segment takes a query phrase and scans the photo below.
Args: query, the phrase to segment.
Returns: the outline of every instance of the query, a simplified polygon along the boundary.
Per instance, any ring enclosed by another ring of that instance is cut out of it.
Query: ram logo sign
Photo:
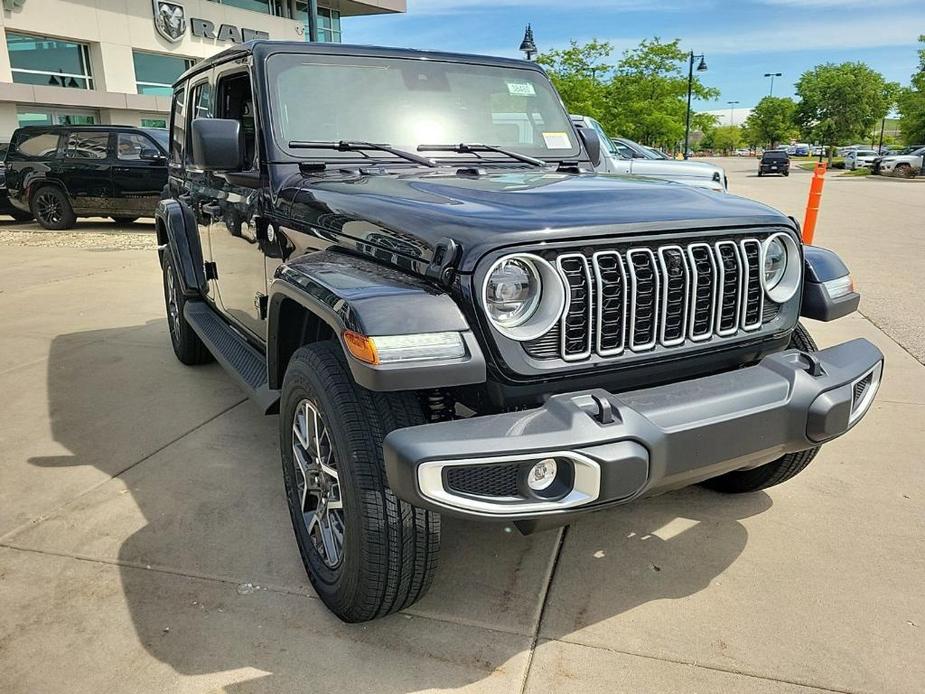
[[[180,3],[169,0],[153,0],[154,22],[157,32],[168,41],[175,43],[183,39],[189,26],[193,37],[215,42],[240,43],[244,41],[269,38],[269,33],[246,28],[241,28],[228,24],[221,24],[217,29],[215,24],[208,20],[197,18],[191,18],[187,21],[184,8]]]
[[[159,34],[170,42],[179,42],[186,32],[187,26],[184,7],[178,3],[165,0],[153,0],[154,16],[155,27]]]

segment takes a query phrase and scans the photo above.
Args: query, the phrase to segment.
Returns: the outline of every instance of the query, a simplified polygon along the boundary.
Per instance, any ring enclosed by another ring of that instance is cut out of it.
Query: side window
[[[57,133],[42,133],[38,134],[25,134],[14,149],[22,155],[30,157],[49,158],[55,155],[58,146],[59,136]]]
[[[256,168],[256,124],[250,78],[248,72],[239,72],[221,77],[218,82],[215,117],[240,121],[245,143],[245,170]]]
[[[171,126],[170,160],[171,164],[182,165],[185,141],[186,125],[184,114],[186,91],[185,87],[181,87],[174,92],[171,116]]]
[[[109,140],[109,132],[78,132],[69,133],[65,145],[64,154],[65,158],[84,159],[106,159]]]
[[[195,118],[207,118],[211,117],[211,86],[206,80],[193,87],[191,92],[187,117],[187,126],[186,157],[189,161],[190,151],[189,137],[190,135],[189,126]]]
[[[156,149],[155,145],[146,137],[140,134],[120,132],[117,136],[117,149],[116,147],[117,159],[125,161],[137,161],[141,159],[141,152],[144,150],[151,150]]]

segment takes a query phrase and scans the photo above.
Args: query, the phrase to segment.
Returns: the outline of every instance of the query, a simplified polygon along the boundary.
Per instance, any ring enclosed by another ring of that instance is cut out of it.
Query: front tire
[[[180,288],[179,278],[170,253],[166,251],[163,262],[163,282],[169,332],[173,349],[178,360],[187,365],[198,365],[211,362],[214,358],[205,345],[186,320],[183,311],[187,300]]]
[[[56,186],[44,186],[36,191],[32,197],[30,205],[33,216],[43,228],[50,230],[64,230],[72,228],[77,219],[66,193]]]
[[[440,515],[414,506],[397,498],[387,485],[381,442],[391,430],[425,423],[420,403],[413,393],[382,393],[365,390],[353,381],[337,343],[319,342],[298,349],[290,360],[284,379],[280,407],[280,446],[286,494],[298,547],[309,578],[320,598],[335,615],[347,622],[361,622],[384,616],[410,606],[426,593],[435,574],[440,540]]]
[[[718,492],[727,493],[747,493],[762,490],[785,482],[805,469],[815,457],[821,447],[817,446],[805,450],[786,454],[774,461],[753,469],[733,471],[705,481],[701,485]],[[817,347],[809,332],[799,323],[792,335],[788,348],[809,352],[816,351]]]
[[[903,163],[896,166],[894,171],[896,175],[900,177],[909,179],[914,178],[915,174],[912,166],[908,164]]]

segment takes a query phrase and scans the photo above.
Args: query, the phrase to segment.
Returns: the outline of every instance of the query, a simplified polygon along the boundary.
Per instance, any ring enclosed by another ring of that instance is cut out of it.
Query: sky
[[[407,0],[407,14],[363,17],[345,17],[342,21],[344,42],[522,57],[518,50],[526,24],[531,22],[539,51],[564,47],[573,39],[581,43],[596,38],[612,42],[618,55],[644,38],[680,39],[683,49],[705,54],[708,70],[700,76],[706,84],[722,90],[718,100],[694,104],[697,111],[715,110],[729,117],[729,101],[739,101],[733,114],[736,124],[742,121],[750,108],[769,93],[770,80],[762,75],[771,72],[784,74],[774,82],[774,96],[794,96],[794,84],[803,71],[825,62],[863,61],[892,81],[908,84],[911,75],[917,68],[916,38],[925,32],[925,0],[699,0],[695,2],[643,0]]]

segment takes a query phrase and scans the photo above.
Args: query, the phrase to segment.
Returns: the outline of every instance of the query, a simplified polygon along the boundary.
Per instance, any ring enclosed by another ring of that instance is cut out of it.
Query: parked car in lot
[[[0,214],[8,215],[17,221],[27,221],[32,219],[31,213],[23,211],[15,207],[10,203],[6,185],[6,173],[5,158],[9,147],[9,143],[0,143]]]
[[[803,245],[795,221],[763,204],[656,179],[592,173],[602,143],[596,130],[573,126],[545,72],[531,61],[326,43],[257,41],[234,46],[193,66],[174,84],[168,196],[157,205],[156,228],[170,340],[178,360],[191,366],[216,358],[264,412],[278,414],[282,475],[299,553],[319,597],[340,619],[363,622],[408,607],[427,591],[437,566],[442,515],[513,524],[525,533],[568,523],[574,516],[698,482],[724,493],[752,492],[783,482],[807,467],[822,444],[848,431],[865,415],[878,389],[884,357],[863,338],[819,350],[799,319],[831,320],[855,311],[860,298],[843,263],[830,251]]]
[[[823,156],[826,154],[826,150],[825,146],[821,145],[815,145],[812,149],[812,156]]]
[[[871,149],[853,149],[846,152],[844,159],[845,168],[849,170],[854,170],[861,167],[871,167],[874,161],[881,156],[876,151]]]
[[[803,143],[797,143],[793,149],[793,156],[810,156],[810,145]]]
[[[747,148],[739,148],[735,150],[735,155],[741,157],[747,157],[752,156],[752,151]]]
[[[908,178],[912,178],[923,173],[923,159],[925,159],[925,146],[915,146],[905,148],[884,157],[877,157],[872,164],[872,172],[884,175],[893,175]]]
[[[785,150],[768,150],[763,153],[759,161],[758,174],[759,177],[771,173],[780,174],[784,176],[789,176],[790,162],[789,156]]]
[[[600,157],[593,163],[594,169],[602,173],[625,174],[655,177],[722,192],[727,191],[728,181],[724,169],[708,162],[657,159],[640,144],[625,138],[610,138],[596,119],[579,115],[572,115],[571,119],[574,124],[596,134],[600,141]]]
[[[24,214],[30,214],[46,229],[58,230],[71,228],[78,217],[107,216],[120,223],[128,223],[142,216],[152,216],[167,183],[167,130],[137,128],[126,126],[28,126],[14,131],[6,159],[6,182],[11,204]]]

